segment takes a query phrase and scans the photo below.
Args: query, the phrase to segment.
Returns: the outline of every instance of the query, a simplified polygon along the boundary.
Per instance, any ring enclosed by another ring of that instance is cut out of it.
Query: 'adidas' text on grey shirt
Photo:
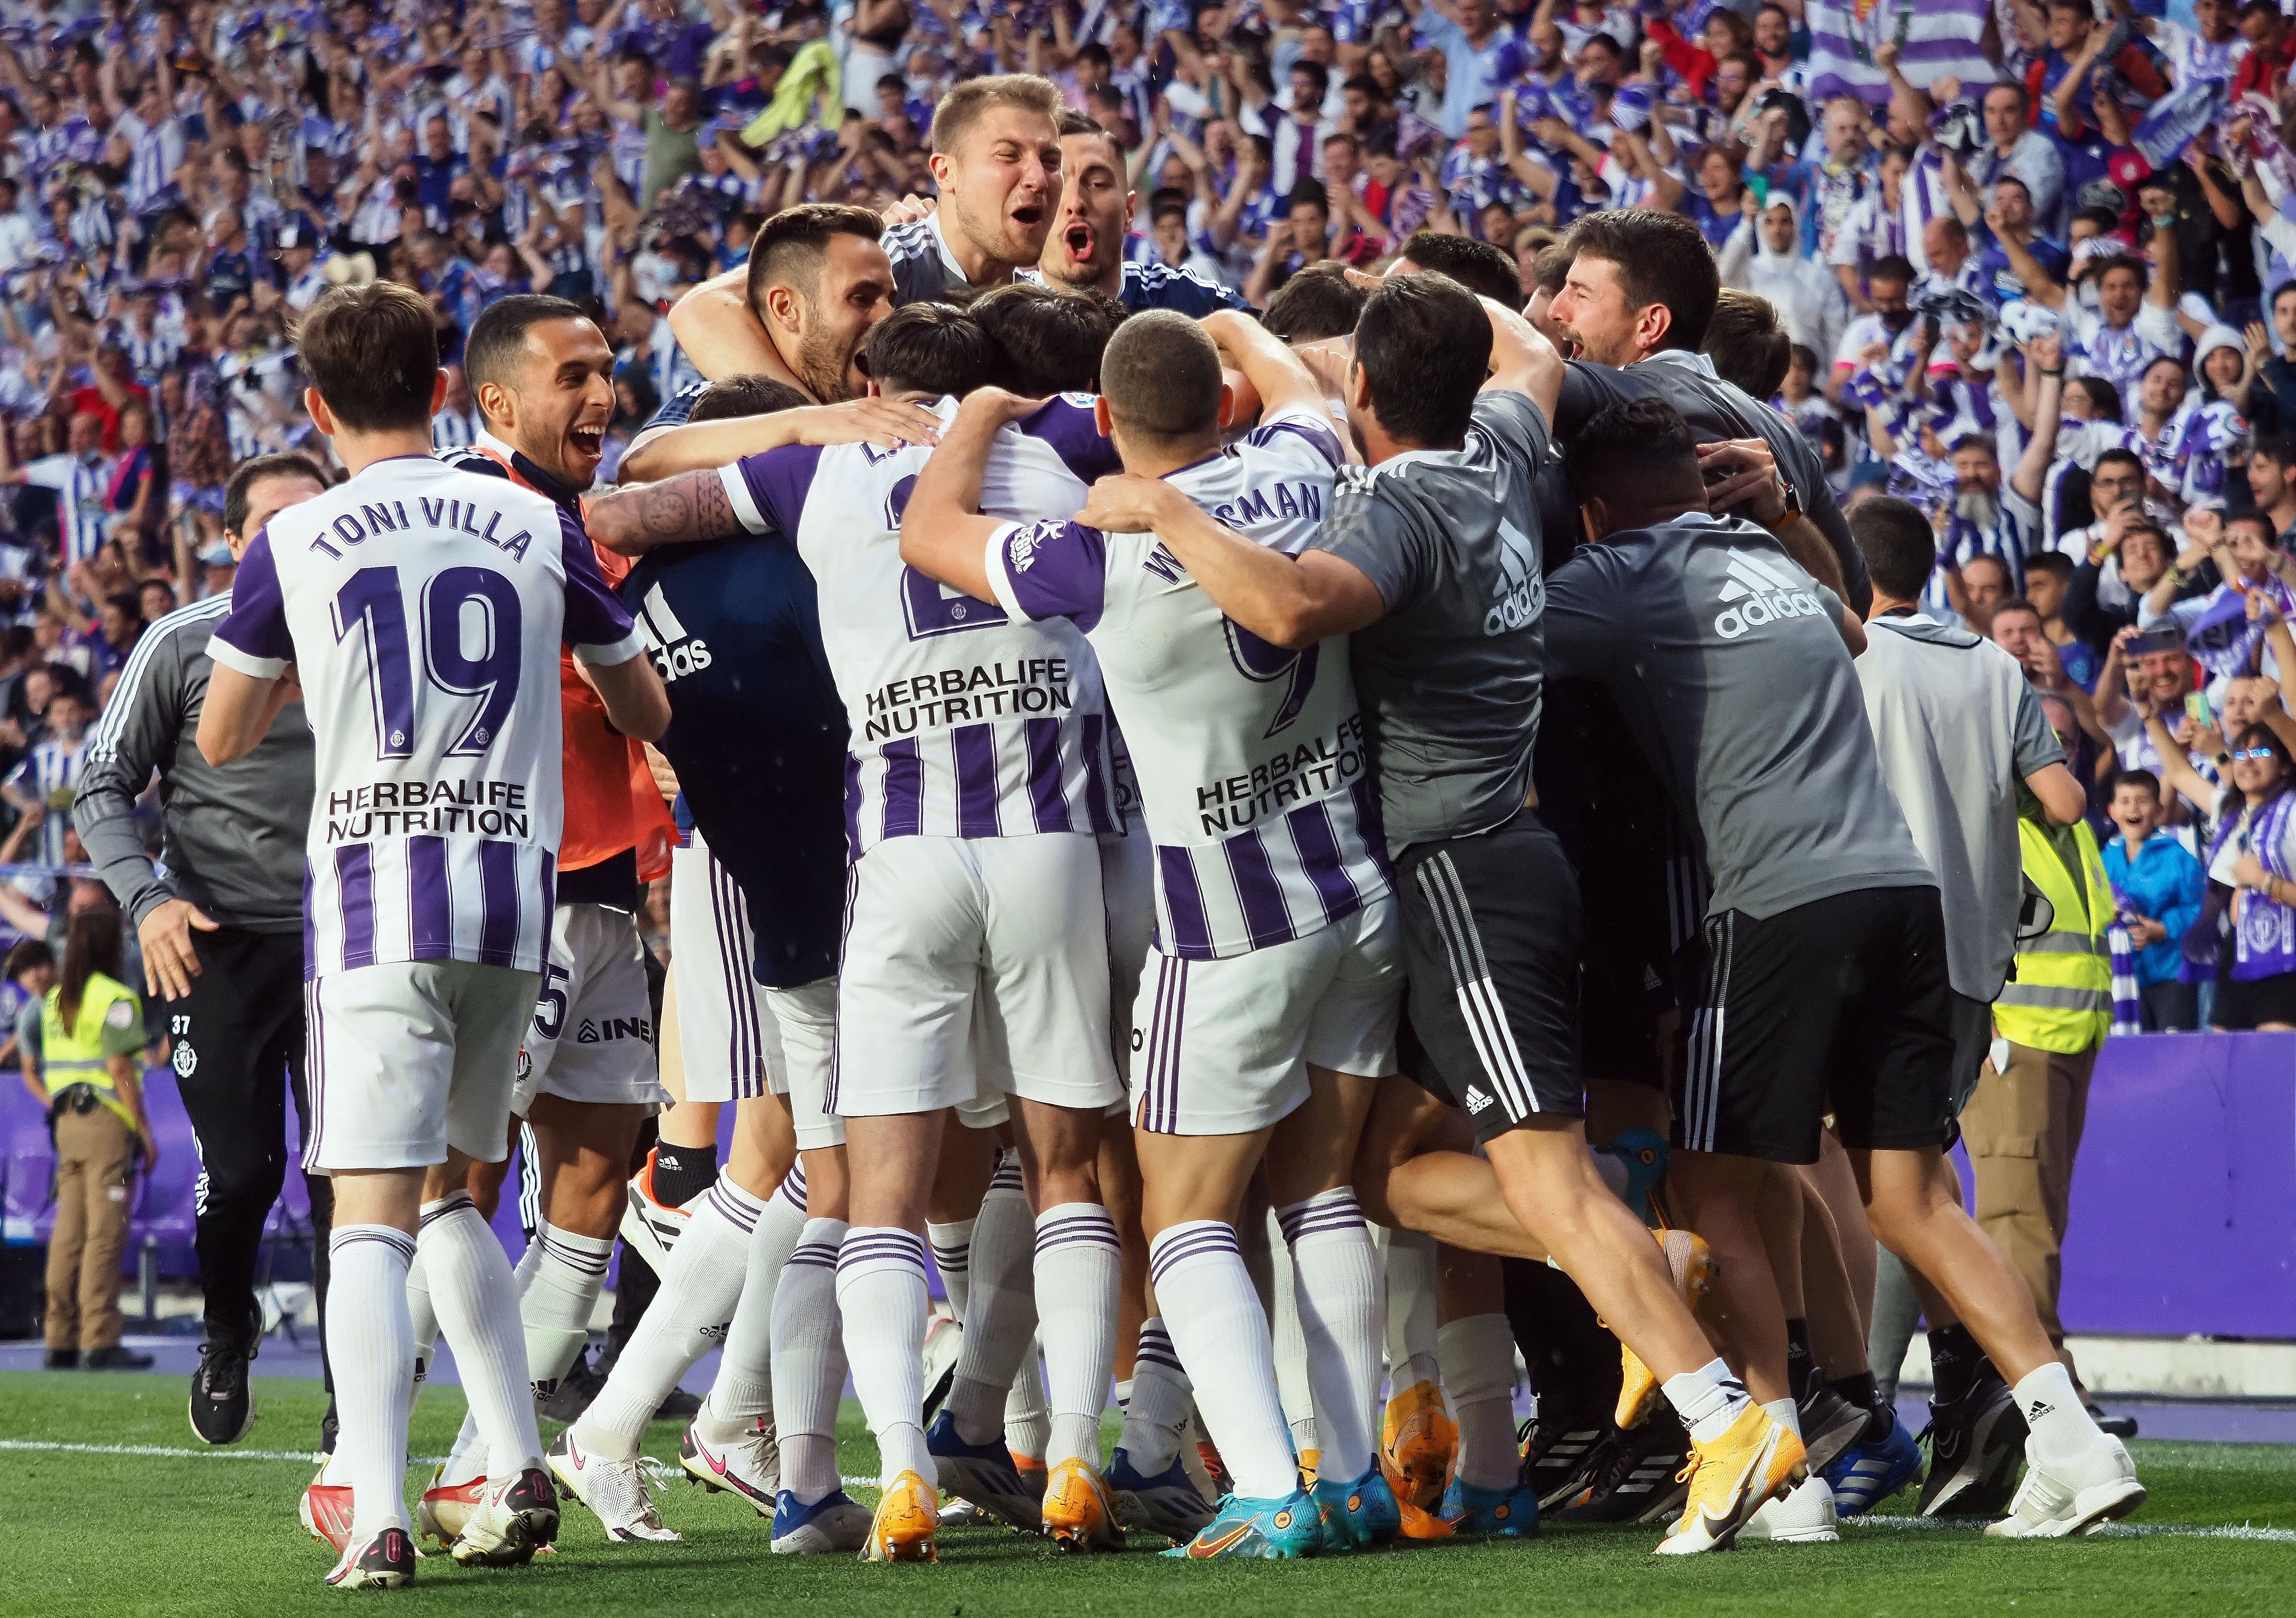
[[[1529,796],[1543,678],[1540,528],[1533,500],[1533,484],[1552,456],[1545,419],[1527,395],[1492,391],[1478,399],[1465,444],[1456,451],[1411,451],[1371,468],[1342,467],[1329,519],[1311,543],[1358,567],[1382,593],[1386,616],[1349,638],[1357,690],[1379,780],[1384,828],[1390,850],[1484,831],[1513,817]]]
[[[1841,601],[1796,565],[1768,532],[1742,521],[1689,514],[1653,528],[1620,532],[1581,550],[1547,578],[1547,655],[1554,674],[1599,679],[1611,689],[1627,723],[1685,815],[1698,825],[1712,883],[1710,914],[1737,910],[1758,920],[1833,895],[1865,888],[1937,886],[1882,774],[1857,676],[1839,631]]]

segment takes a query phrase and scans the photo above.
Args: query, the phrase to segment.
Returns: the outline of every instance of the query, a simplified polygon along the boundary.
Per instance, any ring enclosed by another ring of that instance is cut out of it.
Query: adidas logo
[[[1493,1104],[1492,1099],[1477,1087],[1471,1084],[1465,1095],[1465,1107],[1472,1114],[1479,1114]]]
[[[2038,1421],[2053,1411],[2054,1407],[2037,1398],[2026,1412],[2026,1418],[2029,1424]]]
[[[1718,596],[1727,605],[1715,621],[1716,633],[1726,640],[1735,640],[1753,629],[1792,617],[1823,616],[1824,609],[1815,595],[1800,587],[1801,581],[1775,560],[1750,554],[1733,547],[1728,553],[1727,574]]]

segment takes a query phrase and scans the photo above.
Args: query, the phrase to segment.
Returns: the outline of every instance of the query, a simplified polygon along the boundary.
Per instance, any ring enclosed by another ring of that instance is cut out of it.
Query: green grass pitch
[[[558,1551],[522,1570],[465,1572],[435,1555],[422,1562],[415,1588],[373,1599],[408,1614],[707,1618],[736,1614],[800,1618],[1471,1618],[1489,1614],[1811,1614],[1843,1618],[1964,1618],[1968,1614],[2192,1614],[2201,1618],[2296,1614],[2296,1446],[2137,1443],[2133,1448],[2152,1497],[2134,1524],[2150,1532],[2066,1543],[2014,1544],[1956,1530],[1849,1525],[1838,1547],[1758,1547],[1679,1562],[1652,1558],[1653,1531],[1546,1529],[1530,1541],[1448,1545],[1279,1565],[1222,1563],[1187,1567],[1144,1552],[1077,1560],[996,1528],[950,1532],[938,1567],[882,1567],[840,1558],[770,1557],[766,1524],[733,1497],[676,1483],[656,1492],[678,1545],[610,1545],[588,1514],[570,1502]],[[209,1453],[163,1455],[56,1451],[53,1443],[193,1450],[182,1380],[130,1374],[0,1374],[0,1615],[256,1614],[365,1605],[365,1597],[323,1587],[331,1556],[294,1521],[308,1463]],[[241,1449],[289,1451],[314,1439],[324,1397],[309,1381],[257,1379],[260,1418]],[[463,1409],[456,1388],[426,1390],[414,1415],[414,1452],[446,1450]],[[873,1473],[875,1451],[849,1401],[841,1459],[848,1475]],[[656,1423],[647,1452],[674,1461],[678,1429]],[[2280,1531],[2266,1538],[2197,1532],[2245,1527]]]

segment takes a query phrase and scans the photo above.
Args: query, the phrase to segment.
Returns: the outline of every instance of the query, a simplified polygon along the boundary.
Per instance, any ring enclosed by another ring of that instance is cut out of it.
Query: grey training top
[[[1868,625],[1869,649],[1855,664],[1882,770],[1942,892],[1950,983],[1955,992],[1985,1003],[1997,998],[2012,962],[2022,893],[2018,798],[2022,780],[2065,755],[2019,664],[2002,649],[1968,632],[1916,615],[1877,618]]]
[[[1478,398],[1465,444],[1457,451],[1412,451],[1370,468],[1342,467],[1328,519],[1310,545],[1353,563],[1379,589],[1387,614],[1349,638],[1353,671],[1379,783],[1389,849],[1489,830],[1520,811],[1529,790],[1543,679],[1541,532],[1532,494],[1540,469],[1553,460],[1545,420],[1529,397],[1494,391]]]
[[[1685,816],[1698,825],[1712,883],[1709,914],[1737,910],[1758,920],[1833,895],[1859,889],[1937,886],[1882,774],[1853,661],[1840,635],[1841,601],[1800,568],[1766,530],[1740,520],[1688,514],[1653,528],[1620,532],[1581,550],[1548,578],[1547,650],[1553,674],[1600,680],[1612,691],[1628,725]]]
[[[111,703],[91,734],[72,816],[86,849],[135,925],[168,898],[185,898],[218,923],[263,933],[296,932],[302,927],[305,847],[314,795],[314,743],[300,701],[289,702],[251,754],[219,769],[208,764],[194,741],[211,666],[205,649],[231,604],[226,595],[205,600],[163,617],[145,630],[126,665]],[[157,769],[164,812],[161,875],[146,854],[132,808]]]

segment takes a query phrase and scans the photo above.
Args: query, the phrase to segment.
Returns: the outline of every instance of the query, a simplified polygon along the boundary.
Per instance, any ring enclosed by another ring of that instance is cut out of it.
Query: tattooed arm
[[[662,545],[725,538],[745,531],[718,470],[685,472],[654,484],[620,489],[589,503],[585,516],[588,535],[604,549],[622,555],[638,555]]]

